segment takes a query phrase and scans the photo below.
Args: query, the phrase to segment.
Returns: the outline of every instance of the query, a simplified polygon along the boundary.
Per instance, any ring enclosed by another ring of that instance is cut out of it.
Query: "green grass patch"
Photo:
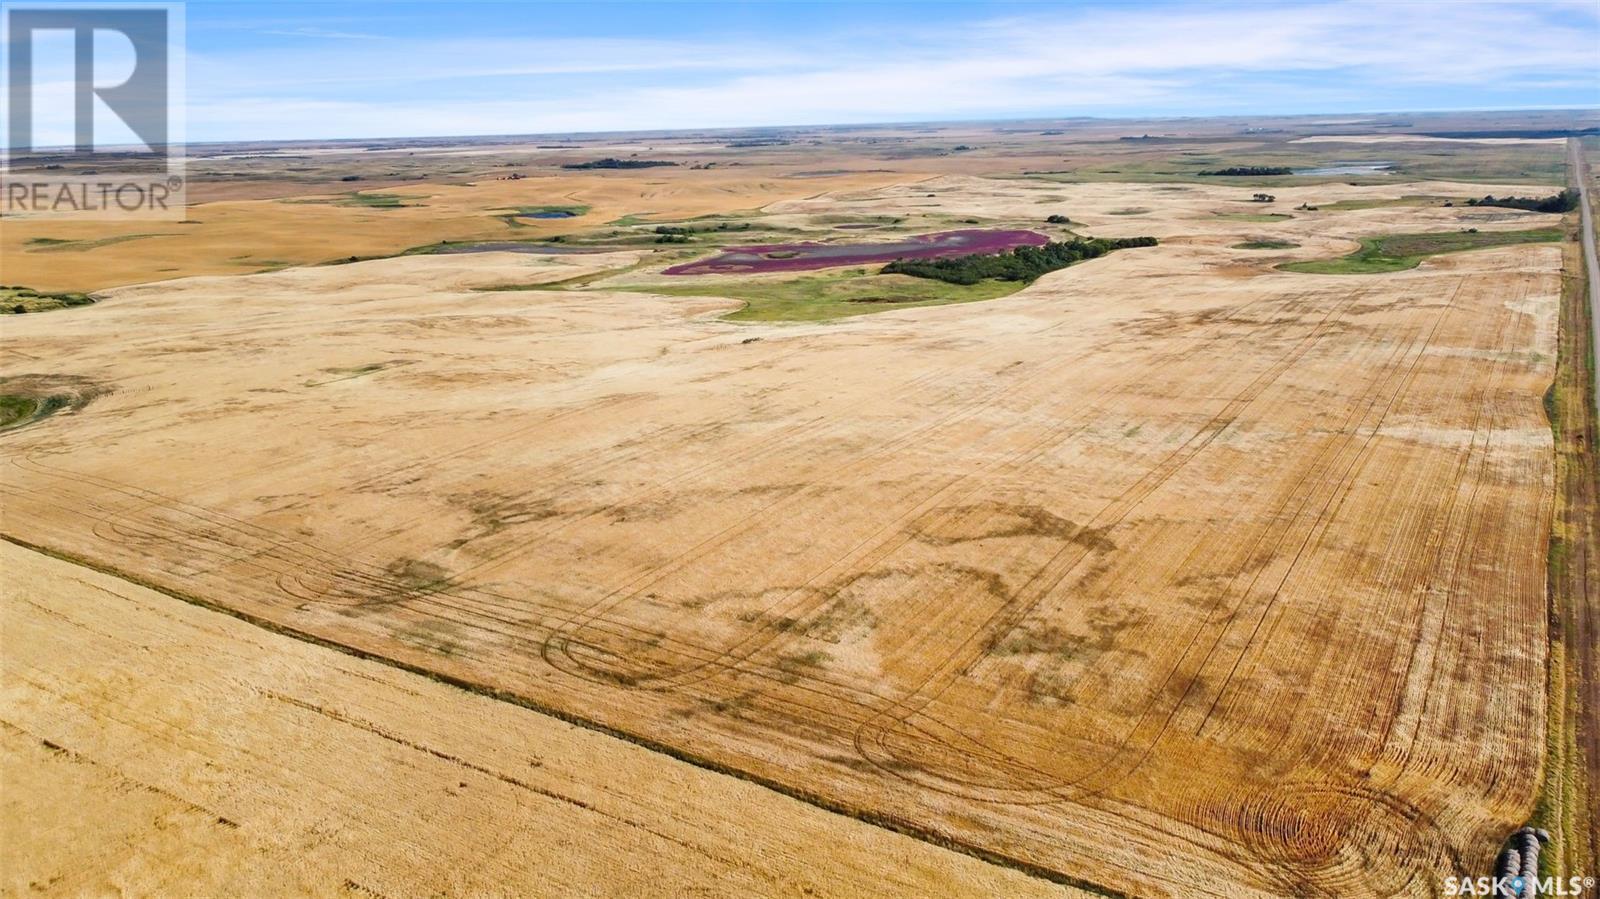
[[[1270,223],[1279,222],[1293,218],[1291,214],[1279,213],[1233,213],[1217,212],[1212,214],[1217,218],[1232,221],[1259,223]]]
[[[1141,207],[1130,207],[1109,211],[1107,215],[1126,216],[1131,216],[1147,214],[1151,211],[1149,208]]]
[[[1397,198],[1353,199],[1342,200],[1332,203],[1320,204],[1318,209],[1328,211],[1346,211],[1393,207],[1409,207],[1442,206],[1447,202],[1456,205],[1465,205],[1465,199],[1434,195],[1407,195]]]
[[[26,242],[25,246],[33,248],[33,252],[81,252],[131,241],[172,235],[168,233],[138,233],[94,239],[61,239],[44,237],[32,238]]]
[[[1434,255],[1529,243],[1556,242],[1565,238],[1560,227],[1515,231],[1464,231],[1418,234],[1400,234],[1361,239],[1361,248],[1342,258],[1284,263],[1277,267],[1286,271],[1317,274],[1360,274],[1393,272],[1414,268],[1425,258]]]
[[[1291,241],[1268,239],[1259,239],[1231,245],[1233,249],[1254,250],[1273,250],[1297,248],[1302,245]]]
[[[810,216],[809,221],[817,226],[862,225],[889,226],[901,224],[906,220],[903,216],[881,215],[866,215],[839,213],[824,213]]]
[[[25,314],[42,312],[58,309],[93,304],[95,299],[85,294],[73,292],[42,292],[21,286],[0,286],[0,314]]]
[[[731,321],[822,321],[896,309],[981,301],[1006,296],[1026,286],[1020,282],[983,281],[972,285],[960,285],[911,276],[870,274],[864,269],[852,269],[841,272],[806,276],[779,281],[747,280],[703,283],[683,286],[654,284],[615,288],[669,296],[717,296],[744,301],[744,307],[724,317]]]
[[[33,397],[17,395],[0,395],[0,429],[10,428],[33,418],[39,406],[39,400]]]
[[[557,217],[574,217],[586,214],[590,211],[591,207],[583,204],[572,204],[570,205],[545,205],[523,206],[516,208],[515,214],[533,217],[544,216]]]
[[[58,395],[40,396],[21,394],[0,394],[0,431],[20,427],[45,418],[72,404],[72,397]]]
[[[405,198],[400,195],[391,193],[366,193],[357,191],[342,200],[336,201],[334,205],[343,206],[352,206],[381,209],[406,208],[424,205],[419,203],[410,203],[404,202]]]

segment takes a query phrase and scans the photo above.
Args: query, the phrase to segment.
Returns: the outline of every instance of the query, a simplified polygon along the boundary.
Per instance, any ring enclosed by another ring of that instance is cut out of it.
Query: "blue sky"
[[[659,2],[449,3],[237,2],[194,0],[187,4],[188,138],[198,140],[456,135],[1062,116],[1121,116],[1600,106],[1600,2],[1382,2],[896,3],[693,3]]]

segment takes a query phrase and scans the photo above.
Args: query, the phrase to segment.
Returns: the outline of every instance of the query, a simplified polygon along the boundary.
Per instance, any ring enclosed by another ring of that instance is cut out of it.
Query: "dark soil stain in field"
[[[916,536],[922,541],[936,545],[948,545],[979,540],[1018,537],[1038,537],[1074,543],[1089,549],[1108,551],[1116,546],[1106,535],[1105,528],[1089,529],[1039,506],[1027,504],[988,503],[954,508],[940,519],[918,527]]]

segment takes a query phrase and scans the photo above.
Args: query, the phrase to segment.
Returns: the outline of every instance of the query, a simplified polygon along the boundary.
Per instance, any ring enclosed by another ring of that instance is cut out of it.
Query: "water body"
[[[883,263],[905,258],[921,259],[976,254],[994,254],[1022,246],[1041,246],[1049,240],[1046,236],[1032,231],[970,229],[918,235],[891,242],[847,244],[800,243],[732,248],[716,256],[668,268],[663,274],[680,275],[724,273],[753,273],[806,270],[849,265]]]
[[[1328,166],[1306,169],[1298,169],[1293,172],[1294,175],[1319,177],[1391,174],[1396,163],[1390,162],[1336,162]]]

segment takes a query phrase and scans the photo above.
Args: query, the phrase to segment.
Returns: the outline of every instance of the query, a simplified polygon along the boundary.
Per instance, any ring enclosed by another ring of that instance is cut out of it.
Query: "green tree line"
[[[1202,171],[1197,174],[1204,176],[1274,176],[1289,175],[1293,173],[1293,169],[1288,167],[1264,166],[1238,166],[1214,170]]]
[[[1544,213],[1567,213],[1577,208],[1580,196],[1576,188],[1567,188],[1559,193],[1546,198],[1522,197],[1512,197],[1496,198],[1490,194],[1481,199],[1472,199],[1467,201],[1467,205],[1501,207],[1519,209]]]
[[[987,279],[1030,282],[1045,274],[1085,260],[1099,257],[1119,249],[1155,246],[1159,242],[1153,237],[1077,239],[1047,243],[1042,246],[1022,246],[1002,254],[978,254],[932,259],[900,259],[885,265],[882,274],[899,274],[939,280],[954,284],[971,285]]]

